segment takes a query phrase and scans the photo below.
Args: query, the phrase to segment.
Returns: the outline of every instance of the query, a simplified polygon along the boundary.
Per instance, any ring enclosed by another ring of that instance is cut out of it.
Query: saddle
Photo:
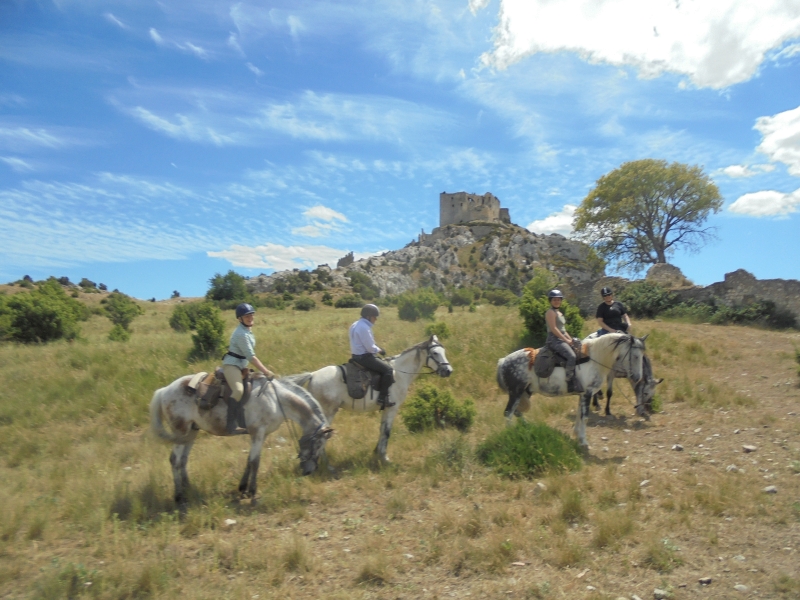
[[[364,398],[370,388],[377,389],[379,384],[381,374],[377,372],[369,370],[352,360],[344,364],[339,366],[342,372],[343,378],[347,386],[349,396],[354,399],[360,399]]]
[[[546,346],[539,349],[529,349],[533,352],[532,361],[532,366],[535,373],[539,378],[545,379],[550,377],[556,367],[566,367],[566,360]],[[574,340],[572,346],[576,356],[576,365],[588,362],[589,358],[580,340]]]
[[[221,367],[217,367],[213,373],[198,373],[192,378],[187,387],[194,391],[197,405],[200,410],[212,410],[222,398],[227,404],[233,391],[228,384]],[[237,422],[240,427],[246,428],[243,408],[250,398],[254,379],[262,377],[262,375],[247,368],[242,369],[244,392],[240,401],[237,413]]]

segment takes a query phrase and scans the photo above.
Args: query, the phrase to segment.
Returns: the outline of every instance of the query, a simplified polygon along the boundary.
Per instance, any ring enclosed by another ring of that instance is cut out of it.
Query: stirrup
[[[388,396],[381,398],[380,396],[377,402],[379,406],[381,411],[387,408],[394,407],[397,403],[390,401]]]

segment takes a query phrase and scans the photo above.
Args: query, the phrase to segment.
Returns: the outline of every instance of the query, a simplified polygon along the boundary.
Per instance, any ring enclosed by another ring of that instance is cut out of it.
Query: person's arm
[[[381,349],[376,344],[370,327],[365,327],[356,329],[355,334],[360,342],[370,353],[374,354],[379,353]]]
[[[627,313],[626,312],[623,316],[624,319],[628,326],[628,333],[630,333],[632,329],[632,323]]]
[[[604,319],[601,317],[599,317],[596,319],[599,325],[603,330],[614,333],[616,331],[604,323]]]
[[[266,367],[255,355],[250,358],[250,362],[257,368],[269,379],[275,378],[275,374]]]
[[[572,339],[569,337],[563,335],[561,331],[557,329],[556,322],[556,314],[555,310],[549,309],[546,313],[545,317],[550,330],[555,336],[569,344],[572,344]]]

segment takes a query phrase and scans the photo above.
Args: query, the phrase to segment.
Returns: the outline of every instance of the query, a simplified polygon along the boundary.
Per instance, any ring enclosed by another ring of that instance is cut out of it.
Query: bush
[[[747,305],[730,307],[723,305],[718,307],[710,321],[715,324],[757,324],[767,327],[778,329],[784,329],[796,326],[796,320],[793,314],[787,310],[776,307],[775,302],[761,300]]]
[[[86,278],[82,278],[78,285],[80,287],[86,289],[96,289],[97,287],[96,283],[91,281]]]
[[[217,274],[209,280],[210,287],[206,294],[206,299],[218,302],[221,307],[233,307],[239,303],[248,301],[250,297],[247,291],[244,278],[230,269],[226,275]]]
[[[333,297],[328,291],[324,292],[321,299],[322,303],[328,306],[332,306],[333,304]]]
[[[446,322],[442,321],[437,321],[439,322],[432,323],[426,326],[425,331],[425,335],[430,336],[435,335],[441,340],[447,339],[451,334],[451,332]]]
[[[661,316],[668,319],[672,319],[692,323],[705,323],[710,322],[715,312],[715,308],[708,304],[693,302],[689,302],[681,303],[664,311]]]
[[[308,297],[304,297],[295,301],[294,306],[294,310],[309,311],[316,307],[316,302],[312,298]]]
[[[511,291],[506,289],[498,289],[496,290],[488,290],[483,293],[483,297],[491,304],[497,306],[503,306],[512,305],[520,299]]]
[[[519,311],[533,344],[537,345],[543,345],[547,336],[547,327],[545,319],[545,313],[551,306],[545,294],[552,288],[548,288],[542,293],[543,287],[536,283],[534,285],[526,286],[519,304]],[[578,307],[570,305],[565,299],[559,308],[566,318],[566,330],[572,337],[581,337],[584,321],[580,314]]]
[[[398,297],[398,314],[400,319],[413,322],[420,318],[432,320],[436,310],[441,303],[440,296],[430,288],[421,288],[414,292],[405,292]]]
[[[454,306],[468,306],[475,301],[475,295],[473,291],[467,288],[460,288],[453,291],[449,298],[450,303]]]
[[[255,306],[261,306],[278,310],[284,310],[286,307],[286,303],[281,296],[271,295],[271,294],[265,296],[261,298],[254,299]]]
[[[583,465],[578,443],[566,435],[542,423],[529,423],[518,419],[516,424],[490,435],[477,449],[477,457],[485,464],[493,468],[503,476],[511,478],[528,478],[537,477],[551,471],[576,471]]]
[[[117,292],[112,292],[109,296],[100,301],[104,305],[105,313],[114,325],[118,325],[127,330],[135,317],[144,314],[144,310],[133,300],[127,295]]]
[[[350,281],[353,291],[361,296],[365,300],[371,300],[379,296],[379,289],[373,283],[370,277],[367,275],[358,271],[349,270],[345,275]]]
[[[337,308],[359,308],[363,306],[364,302],[361,297],[353,294],[348,294],[337,299],[334,305],[336,309]]]
[[[469,398],[459,405],[449,391],[439,389],[429,384],[420,387],[412,398],[404,403],[402,411],[403,422],[411,433],[416,433],[436,428],[454,427],[461,431],[467,431],[472,425],[476,412],[473,401]]]
[[[205,302],[198,305],[204,309],[198,312],[196,323],[194,328],[196,332],[192,337],[194,347],[190,354],[190,358],[210,358],[219,355],[225,343],[224,336],[224,323],[221,317],[221,312],[215,305]]]
[[[28,343],[46,342],[63,338],[70,340],[76,338],[79,333],[78,321],[87,319],[90,312],[84,304],[67,296],[59,283],[54,278],[42,283],[30,292],[16,294],[7,300],[5,309],[10,317],[9,337],[16,341]]]
[[[542,267],[535,267],[531,278],[525,285],[524,291],[535,298],[546,297],[548,292],[557,286],[557,277],[550,271]]]
[[[665,311],[678,305],[678,296],[656,284],[645,282],[631,283],[618,294],[618,300],[624,304],[630,314],[634,317],[653,318]]]
[[[219,310],[215,304],[211,302],[205,301],[176,305],[169,320],[169,324],[175,331],[184,332],[197,329],[198,320],[202,318],[213,319],[215,314],[219,314]]]
[[[127,342],[130,338],[130,332],[120,324],[115,324],[113,328],[110,331],[108,337],[109,340],[114,341]]]

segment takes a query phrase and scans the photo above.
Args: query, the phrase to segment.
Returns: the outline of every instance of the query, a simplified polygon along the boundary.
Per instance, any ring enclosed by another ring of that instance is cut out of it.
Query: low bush
[[[334,306],[336,308],[359,308],[363,306],[364,302],[362,298],[357,295],[349,294],[341,297],[335,301]]]
[[[280,310],[284,310],[286,307],[286,303],[280,295],[269,294],[263,297],[254,299],[254,306],[258,306]]]
[[[333,297],[328,291],[324,292],[321,299],[322,303],[328,306],[332,306],[333,304]]]
[[[519,297],[511,291],[507,289],[498,289],[494,290],[488,290],[483,293],[483,297],[491,304],[497,306],[503,306],[512,305],[519,301]]]
[[[108,339],[111,341],[127,342],[130,338],[131,332],[119,324],[115,324],[108,334]]]
[[[367,275],[358,271],[350,270],[345,275],[349,280],[353,290],[358,295],[365,300],[369,301],[379,296],[379,290],[376,285],[372,282],[371,278]]]
[[[119,292],[113,292],[100,302],[104,307],[106,316],[110,319],[113,324],[121,327],[126,330],[129,328],[131,322],[138,316],[145,314],[141,306],[128,296]]]
[[[184,332],[191,330],[196,330],[198,319],[204,317],[208,318],[216,309],[218,311],[217,307],[213,302],[203,301],[176,305],[169,320],[169,324],[175,331]]]
[[[294,306],[294,310],[306,311],[310,311],[316,307],[316,302],[312,298],[308,297],[303,297],[295,301]]]
[[[402,413],[403,422],[410,432],[415,433],[436,428],[453,427],[461,431],[467,431],[471,426],[476,414],[476,410],[472,399],[468,398],[459,404],[450,392],[428,384],[420,387],[412,398],[406,401],[403,406]]]
[[[450,303],[454,306],[468,306],[474,302],[476,298],[474,291],[468,288],[460,288],[453,291],[449,298]]]
[[[628,311],[633,317],[646,318],[653,318],[665,311],[678,305],[678,297],[673,293],[656,284],[644,281],[630,284],[619,293],[617,299],[624,304]]]
[[[519,419],[514,426],[498,431],[487,438],[477,449],[477,456],[485,465],[492,467],[503,476],[511,478],[527,478],[536,477],[551,471],[577,471],[583,464],[578,443],[566,435],[542,423],[529,423]]]
[[[8,323],[7,335],[10,339],[25,343],[46,342],[59,339],[75,339],[79,333],[78,321],[87,320],[91,313],[86,305],[66,295],[60,284],[53,278],[40,284],[29,293],[21,293],[13,295],[5,301],[3,311],[5,315],[3,321]]]
[[[200,304],[204,311],[198,313],[197,319],[194,328],[196,333],[192,337],[194,347],[190,353],[190,358],[195,359],[204,358],[210,358],[219,355],[224,347],[225,343],[224,334],[225,325],[221,317],[221,311],[211,303],[205,302]]]
[[[436,335],[440,340],[446,339],[452,334],[446,322],[438,321],[439,322],[432,323],[426,326],[425,331],[426,336]]]
[[[413,322],[420,318],[432,320],[436,310],[442,301],[438,294],[429,288],[421,288],[414,292],[409,291],[404,293],[398,297],[398,314],[400,319]]]

